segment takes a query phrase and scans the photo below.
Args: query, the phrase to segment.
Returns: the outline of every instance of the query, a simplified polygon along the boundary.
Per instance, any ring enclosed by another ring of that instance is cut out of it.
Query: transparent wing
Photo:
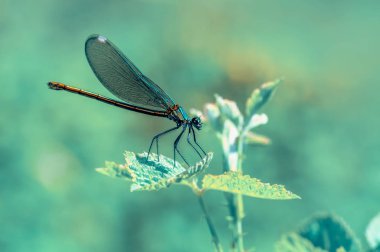
[[[169,108],[175,105],[174,101],[156,84],[148,78],[142,74],[134,64],[114,45],[110,41],[104,37],[99,35],[92,35],[87,40],[85,46],[85,52],[89,63],[93,71],[101,83],[113,94],[124,101],[134,105],[150,109],[157,109],[165,111]]]

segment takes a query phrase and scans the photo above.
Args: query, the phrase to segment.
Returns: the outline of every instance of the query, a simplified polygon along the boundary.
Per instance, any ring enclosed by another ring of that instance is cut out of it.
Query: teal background
[[[110,95],[99,83],[87,63],[84,53],[84,42],[88,35],[98,33],[108,37],[145,73],[188,110],[192,108],[202,109],[203,105],[214,100],[214,93],[237,101],[241,109],[251,91],[261,83],[281,77],[286,78],[273,99],[263,110],[269,117],[269,123],[256,131],[273,139],[270,146],[261,148],[247,147],[244,168],[250,174],[266,182],[283,184],[304,199],[293,201],[274,201],[246,198],[245,241],[247,247],[255,246],[258,251],[272,251],[274,242],[284,233],[295,229],[309,216],[318,211],[330,211],[342,216],[363,241],[365,228],[369,221],[379,210],[380,154],[379,137],[380,119],[379,115],[380,1],[185,1],[153,0],[137,1],[22,1],[0,0],[0,196],[0,251],[213,251],[211,239],[195,197],[188,188],[174,187],[154,193],[129,193],[129,183],[99,175],[94,168],[103,166],[105,160],[123,162],[123,150],[146,151],[151,138],[156,133],[172,126],[172,122],[122,110],[71,94],[48,90],[47,81],[59,81],[101,94]],[[230,241],[230,232],[226,226],[227,211],[222,193],[210,192],[205,197],[224,245]],[[221,147],[211,128],[206,126],[199,134],[199,140],[207,150],[216,152],[209,173],[221,173]],[[173,136],[162,141],[163,153],[170,153]]]

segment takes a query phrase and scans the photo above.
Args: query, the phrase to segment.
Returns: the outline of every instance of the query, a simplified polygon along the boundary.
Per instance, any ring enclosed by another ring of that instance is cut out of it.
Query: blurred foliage
[[[363,251],[358,240],[349,227],[344,222],[341,218],[331,214],[320,214],[313,217],[306,223],[295,233],[291,233],[286,235],[277,243],[276,248],[277,251],[302,252],[302,251],[329,252],[342,252],[347,251],[356,252]]]
[[[316,247],[308,240],[296,233],[290,233],[288,234],[283,236],[280,241],[276,244],[276,251],[279,252],[327,252],[324,250]]]
[[[181,1],[159,0],[129,1],[21,1],[1,0],[0,5],[0,82],[3,86],[0,95],[0,251],[212,251],[209,235],[200,216],[201,211],[188,190],[162,190],[158,193],[127,193],[129,187],[121,180],[111,180],[93,171],[107,160],[123,161],[120,154],[126,149],[138,152],[146,150],[153,135],[171,126],[170,122],[122,110],[69,94],[54,93],[46,88],[47,81],[61,81],[93,92],[109,95],[96,79],[86,61],[83,48],[87,36],[96,32],[107,36],[145,73],[188,110],[192,107],[200,110],[205,103],[211,101],[215,92],[243,105],[253,88],[265,81],[283,76],[287,79],[265,111],[271,119],[258,133],[272,138],[267,148],[247,147],[245,163],[258,179],[285,185],[302,196],[303,200],[280,202],[255,199],[246,202],[247,215],[243,229],[250,237],[247,246],[254,246],[257,251],[272,251],[274,243],[285,233],[295,229],[300,220],[320,210],[332,211],[346,220],[363,242],[367,223],[379,210],[379,136],[380,120],[378,116],[380,78],[378,73],[380,25],[380,2],[374,1],[214,1]],[[221,149],[208,124],[199,134],[199,140],[206,149],[215,153],[213,163],[217,167],[222,167]],[[210,202],[210,213],[220,216],[215,218],[217,227],[224,227],[223,198],[212,192],[204,197]],[[173,140],[170,136],[161,142],[163,154],[171,153]],[[227,240],[230,231],[221,229],[221,240]]]
[[[371,249],[371,251],[380,251],[380,213],[379,213],[371,220],[366,229],[366,234],[365,232],[367,243],[368,241],[369,246]]]
[[[361,247],[355,236],[347,225],[338,217],[330,215],[323,215],[315,217],[303,226],[299,233],[303,237],[311,241],[314,246],[324,249],[328,251],[335,251],[342,247],[347,251],[357,252],[361,251]]]

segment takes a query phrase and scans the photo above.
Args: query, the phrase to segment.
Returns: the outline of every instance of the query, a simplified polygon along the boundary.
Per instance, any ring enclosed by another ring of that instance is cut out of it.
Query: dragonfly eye
[[[202,127],[202,122],[200,118],[198,117],[193,117],[191,121],[193,126],[197,129],[200,130]]]

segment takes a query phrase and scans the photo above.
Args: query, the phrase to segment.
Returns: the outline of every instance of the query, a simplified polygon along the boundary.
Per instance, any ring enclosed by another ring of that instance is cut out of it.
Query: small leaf
[[[104,175],[116,178],[122,178],[130,180],[132,179],[132,177],[128,170],[125,166],[112,162],[106,161],[105,163],[105,167],[103,168],[96,168],[96,171]]]
[[[379,252],[380,250],[380,213],[379,213],[371,220],[366,229],[365,235],[370,248],[373,249],[379,248],[378,249]]]
[[[246,103],[246,112],[247,118],[251,118],[271,97],[279,84],[281,81],[281,79],[277,79],[277,80],[269,82],[262,84],[260,88],[254,90],[251,95],[248,99]]]
[[[236,127],[241,128],[243,122],[243,118],[239,109],[237,105],[234,101],[222,98],[221,96],[217,95],[215,95],[216,101],[216,105],[218,106],[221,116],[225,119],[227,119],[234,123]]]
[[[158,156],[154,153],[150,154],[149,159],[147,159],[147,152],[137,154],[127,151],[125,153],[126,167],[129,171],[132,177],[131,191],[144,190],[157,190],[168,187],[170,184],[174,183],[177,177],[181,174],[186,171],[184,167],[177,161],[174,167],[174,161],[160,154],[160,162],[158,162]]]
[[[209,121],[211,125],[214,129],[215,131],[221,133],[223,130],[223,121],[221,117],[219,108],[213,103],[209,103],[205,105],[205,113],[207,120],[208,121]]]
[[[266,183],[261,182],[259,179],[253,178],[247,175],[243,175],[239,172],[227,172],[221,175],[212,175],[208,174],[204,176],[202,183],[202,189],[207,190],[216,190],[223,191],[231,193],[241,194],[247,196],[258,198],[269,199],[283,200],[290,199],[300,199],[300,197],[286,190],[284,186],[275,184],[273,185]]]
[[[174,167],[174,160],[160,154],[160,162],[158,162],[157,155],[153,153],[149,155],[149,160],[147,160],[147,153],[136,154],[132,152],[125,152],[126,163],[126,167],[129,171],[132,177],[132,182],[131,191],[139,191],[146,190],[144,191],[157,190],[168,187],[174,183],[178,183],[182,180],[198,174],[206,168],[207,168],[212,158],[212,153],[207,154],[204,158],[193,166],[186,169],[177,161]]]
[[[258,145],[268,145],[272,142],[271,141],[268,137],[254,133],[253,133],[249,131],[245,133],[244,141],[245,139],[245,144]]]
[[[320,214],[313,218],[304,225],[298,233],[304,238],[309,240],[314,246],[330,251],[335,251],[341,247],[350,252],[356,252],[361,251],[361,247],[359,242],[351,230],[344,221],[340,218],[334,215],[328,214]]]
[[[238,159],[237,140],[239,136],[239,132],[235,125],[231,121],[227,119],[224,124],[223,131],[224,132],[220,135],[222,144],[223,152],[226,161],[227,161],[229,169],[233,171],[237,171],[238,161]]]
[[[251,118],[247,125],[246,124],[245,131],[248,131],[252,129],[261,125],[267,124],[268,122],[268,118],[266,114],[254,114]]]
[[[126,151],[125,154],[126,165],[121,165],[114,162],[106,162],[104,168],[97,168],[96,171],[100,173],[111,177],[132,180],[131,191],[153,190],[157,190],[168,187],[174,183],[180,183],[191,186],[193,185],[186,180],[196,175],[199,175],[202,171],[208,167],[213,157],[213,153],[209,153],[201,160],[194,165],[186,169],[181,164],[177,162],[175,167],[173,166],[174,160],[160,154],[160,162],[157,161],[158,155],[153,153],[149,155],[149,160],[146,159],[147,153],[136,154],[133,152]]]
[[[291,233],[281,237],[280,242],[279,240],[276,244],[275,251],[278,252],[328,252],[327,250],[323,250],[319,248],[316,248],[310,241],[295,233]]]
[[[181,175],[181,179],[187,179],[202,172],[203,171],[208,167],[213,157],[213,153],[211,152],[209,152],[205,157],[194,165],[190,167]]]

